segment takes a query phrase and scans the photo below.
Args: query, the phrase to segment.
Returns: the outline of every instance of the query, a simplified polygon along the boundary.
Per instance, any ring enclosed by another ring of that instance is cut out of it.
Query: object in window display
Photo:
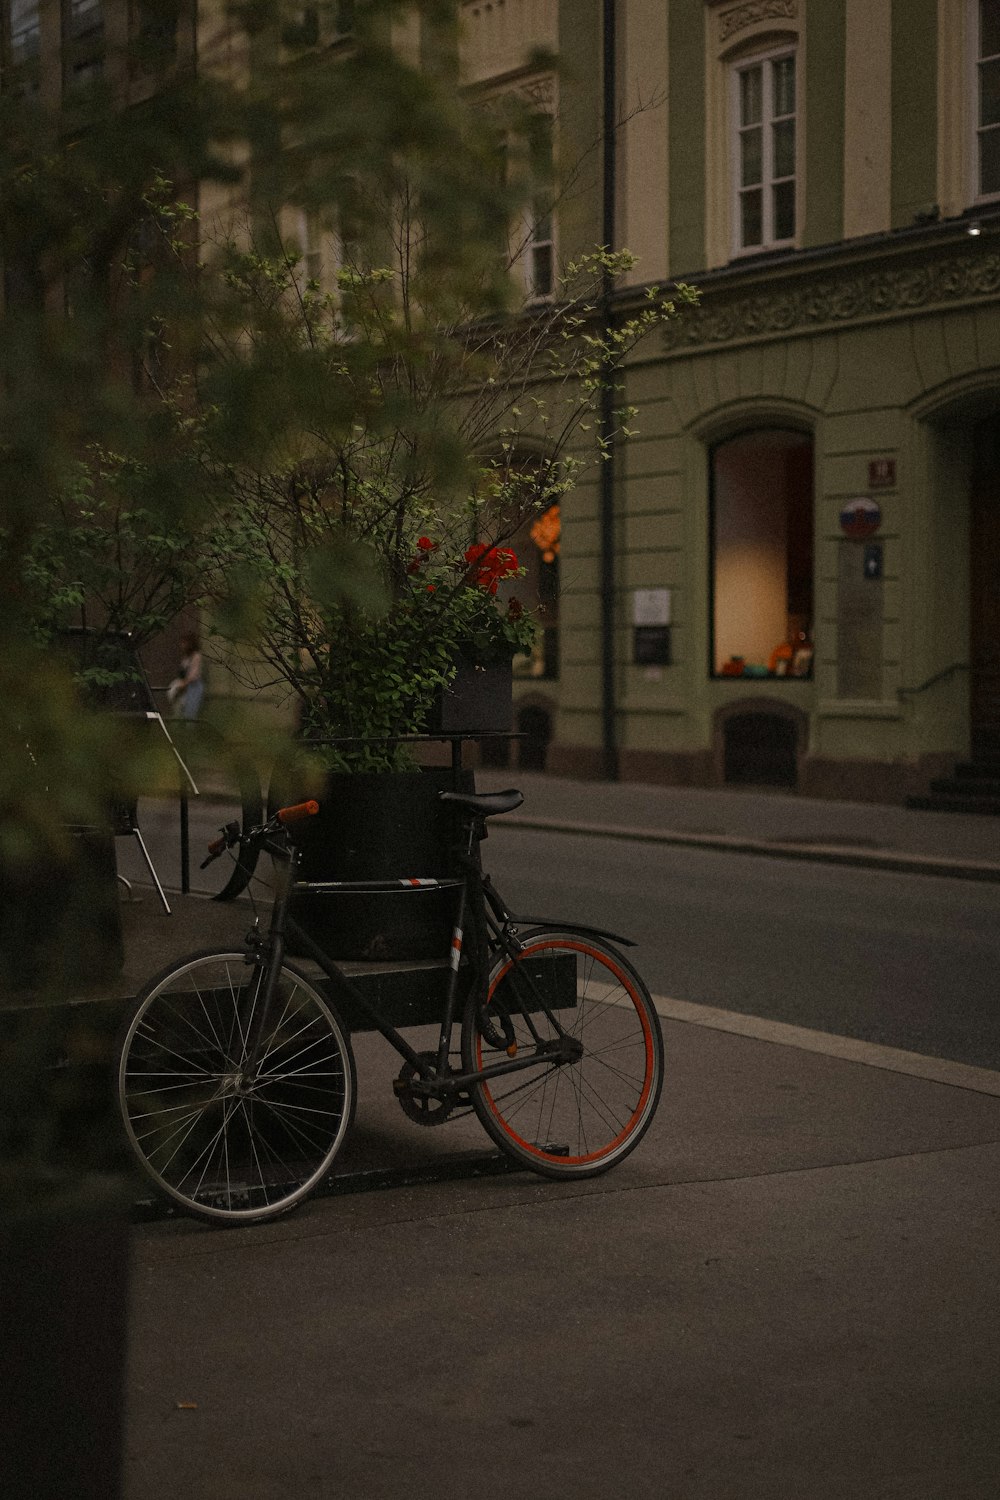
[[[812,672],[813,648],[810,644],[797,648],[792,661],[790,671],[791,676],[801,678],[810,677]]]
[[[786,640],[776,646],[769,659],[768,665],[769,671],[772,675],[783,676],[787,675],[794,653],[792,645]]]
[[[722,676],[729,676],[738,677],[743,675],[745,664],[745,658],[738,656],[731,656],[728,661],[724,662],[721,667],[720,671]]]

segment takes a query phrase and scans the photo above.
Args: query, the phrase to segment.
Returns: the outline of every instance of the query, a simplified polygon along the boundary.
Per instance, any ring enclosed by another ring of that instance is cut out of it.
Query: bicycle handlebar
[[[319,805],[317,801],[311,799],[301,803],[288,806],[279,810],[276,815],[278,821],[284,826],[317,815],[319,811]]]
[[[219,837],[209,843],[207,857],[201,863],[200,868],[204,869],[227,850],[244,839],[255,842],[282,830],[291,824],[302,821],[319,813],[319,803],[312,798],[304,802],[279,809],[275,815],[262,826],[244,832],[238,822],[227,823],[222,829]]]

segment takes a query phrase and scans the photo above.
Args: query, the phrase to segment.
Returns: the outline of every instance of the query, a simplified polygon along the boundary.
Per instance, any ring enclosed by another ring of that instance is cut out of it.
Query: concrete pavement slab
[[[312,1201],[283,1222],[224,1233],[177,1221],[136,1230],[127,1499],[319,1496],[346,1500],[645,1496],[700,1500],[995,1499],[1000,1298],[996,1290],[1000,1101],[993,1097],[679,1022],[666,1022],[670,1083],[654,1128],[633,1156],[606,1177],[567,1187],[524,1174]]]

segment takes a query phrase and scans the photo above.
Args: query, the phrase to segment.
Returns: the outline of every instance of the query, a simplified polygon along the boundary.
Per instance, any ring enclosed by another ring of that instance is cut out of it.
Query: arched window
[[[803,676],[811,673],[813,613],[813,445],[811,437],[797,430],[762,428],[735,436],[716,445],[711,453],[711,521],[712,675]]]
[[[560,506],[556,501],[539,515],[529,517],[520,527],[510,543],[525,571],[525,576],[502,581],[497,595],[502,601],[516,596],[526,608],[535,612],[540,628],[532,655],[515,658],[514,675],[552,680],[559,676],[559,590]]]

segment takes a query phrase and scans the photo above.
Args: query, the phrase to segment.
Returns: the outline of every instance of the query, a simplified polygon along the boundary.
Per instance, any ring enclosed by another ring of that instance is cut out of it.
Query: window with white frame
[[[16,64],[37,56],[40,48],[40,0],[8,0],[5,6],[8,54],[11,63]]]
[[[975,17],[974,51],[976,68],[975,164],[976,197],[980,199],[1000,196],[1000,0],[978,0]]]
[[[490,234],[499,265],[519,280],[528,303],[552,298],[556,288],[556,213],[554,119],[550,113],[541,109],[520,120],[516,126],[498,122],[493,135],[493,157],[490,172],[490,185],[495,184],[498,209]],[[511,191],[520,208],[509,223],[499,205],[509,201]]]
[[[339,234],[330,226],[329,217],[310,209],[299,208],[288,211],[285,222],[292,249],[297,252],[296,279],[302,292],[311,284],[323,294],[336,291],[337,276],[342,267],[342,248]]]
[[[62,0],[62,55],[64,88],[68,90],[93,84],[103,76],[105,59],[104,6],[103,0]]]
[[[734,249],[737,254],[782,247],[793,243],[796,229],[796,52],[785,51],[735,64],[732,69],[733,171],[733,205]]]
[[[309,4],[291,13],[282,33],[284,45],[293,51],[307,50],[316,47],[320,42],[331,43],[347,42],[354,35],[356,18],[354,0],[330,0],[324,4]]]
[[[529,149],[530,197],[527,219],[527,231],[524,252],[525,283],[529,298],[536,300],[551,297],[555,287],[555,251],[553,190],[554,172],[553,149],[553,123],[550,115],[540,114],[534,116],[531,122]]]

